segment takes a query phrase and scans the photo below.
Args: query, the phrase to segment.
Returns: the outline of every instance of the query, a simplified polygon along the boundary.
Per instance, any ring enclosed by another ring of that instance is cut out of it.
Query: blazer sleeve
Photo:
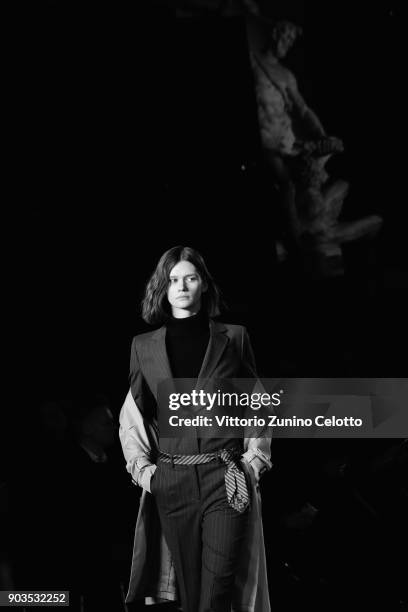
[[[244,452],[243,457],[250,463],[256,458],[260,459],[263,463],[265,468],[269,470],[273,466],[270,460],[271,454],[271,440],[272,436],[271,429],[267,425],[261,430],[250,427],[246,428],[244,432]],[[244,326],[242,329],[241,348],[241,352],[243,364],[243,371],[247,373],[244,375],[255,379],[255,384],[252,393],[264,393],[266,392],[262,384],[257,375],[255,359],[247,330]]]

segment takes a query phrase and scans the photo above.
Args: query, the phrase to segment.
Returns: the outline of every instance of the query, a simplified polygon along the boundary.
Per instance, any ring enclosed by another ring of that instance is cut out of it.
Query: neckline
[[[166,326],[170,331],[175,330],[179,331],[188,330],[209,329],[209,320],[208,316],[206,312],[201,309],[198,313],[189,317],[181,318],[176,318],[172,316],[167,322]]]

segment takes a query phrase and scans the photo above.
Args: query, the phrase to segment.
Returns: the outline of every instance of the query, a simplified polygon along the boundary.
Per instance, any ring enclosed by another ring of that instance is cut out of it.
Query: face
[[[207,286],[198,273],[194,265],[188,261],[180,261],[174,266],[170,272],[170,278],[167,293],[168,300],[171,306],[173,316],[177,318],[184,318],[196,314],[200,310],[201,304],[201,296],[207,290]]]
[[[297,37],[297,33],[295,27],[288,26],[281,31],[276,34],[275,45],[275,53],[278,58],[284,58],[287,54],[295,42]]]

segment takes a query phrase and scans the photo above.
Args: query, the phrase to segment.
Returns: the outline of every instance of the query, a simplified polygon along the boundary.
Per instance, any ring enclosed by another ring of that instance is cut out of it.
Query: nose
[[[179,288],[178,286],[179,291],[185,291],[187,288],[187,284],[186,279],[180,279]]]

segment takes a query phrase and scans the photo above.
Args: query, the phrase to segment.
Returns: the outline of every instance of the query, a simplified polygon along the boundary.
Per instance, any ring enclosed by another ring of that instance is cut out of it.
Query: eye
[[[195,276],[190,276],[188,277],[187,278],[188,282],[193,282],[197,280],[197,277]]]

